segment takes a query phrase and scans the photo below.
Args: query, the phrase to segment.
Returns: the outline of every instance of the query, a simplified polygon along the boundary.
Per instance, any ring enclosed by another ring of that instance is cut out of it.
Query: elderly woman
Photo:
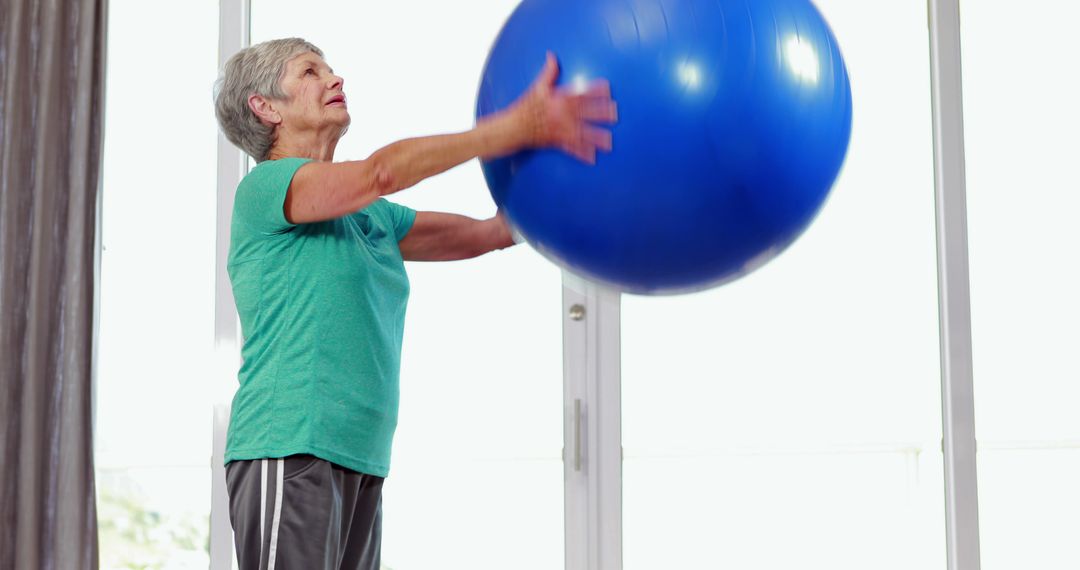
[[[244,337],[238,390],[234,398],[225,456],[231,516],[240,568],[380,568],[381,486],[389,471],[391,443],[397,420],[400,349],[409,286],[403,260],[462,260],[514,244],[503,217],[479,220],[446,213],[416,212],[383,198],[473,158],[502,156],[527,148],[556,147],[587,163],[611,147],[610,132],[596,125],[615,122],[615,106],[603,81],[575,94],[555,87],[559,69],[551,54],[535,82],[513,105],[482,120],[468,132],[404,140],[388,145],[364,160],[334,162],[334,150],[350,123],[343,79],[333,73],[316,47],[299,38],[265,42],[240,51],[228,61],[216,86],[216,115],[226,137],[258,162],[236,190],[228,267]]]

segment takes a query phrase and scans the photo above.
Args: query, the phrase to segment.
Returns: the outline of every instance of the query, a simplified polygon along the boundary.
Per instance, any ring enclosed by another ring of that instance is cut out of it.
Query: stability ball
[[[852,111],[849,80],[838,45],[825,20],[809,0],[523,0],[505,23],[486,61],[477,98],[477,118],[508,106],[530,86],[551,50],[560,61],[560,86],[572,86],[598,78],[609,79],[620,120],[612,129],[613,150],[589,166],[555,150],[526,151],[481,164],[491,195],[515,228],[543,255],[583,277],[632,293],[663,295],[704,289],[741,277],[777,255],[799,236],[819,211],[843,163],[850,135]]]

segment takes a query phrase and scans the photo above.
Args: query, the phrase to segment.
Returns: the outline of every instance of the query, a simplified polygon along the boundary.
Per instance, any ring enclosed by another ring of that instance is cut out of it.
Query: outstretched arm
[[[417,213],[412,227],[405,237],[398,243],[403,259],[411,261],[449,261],[472,258],[497,249],[501,249],[514,245],[510,230],[505,220],[501,215],[485,220],[477,220],[469,217],[447,213],[422,211]]]
[[[530,89],[508,108],[479,121],[475,128],[467,132],[403,140],[384,147],[365,160],[335,163],[327,162],[311,162],[298,169],[289,187],[284,206],[286,219],[295,224],[333,219],[362,209],[380,197],[408,188],[420,181],[476,157],[493,158],[513,153],[524,148],[558,148],[586,162],[594,162],[597,150],[605,151],[611,148],[611,136],[608,130],[598,127],[594,123],[613,123],[616,118],[616,109],[606,82],[597,82],[580,94],[555,87],[559,69],[553,55],[549,55],[546,65]]]

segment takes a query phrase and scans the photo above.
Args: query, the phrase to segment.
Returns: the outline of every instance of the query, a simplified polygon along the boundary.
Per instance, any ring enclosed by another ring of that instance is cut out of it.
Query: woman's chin
[[[351,117],[346,108],[341,108],[327,115],[326,120],[328,124],[340,126],[342,129],[346,129],[351,123]]]

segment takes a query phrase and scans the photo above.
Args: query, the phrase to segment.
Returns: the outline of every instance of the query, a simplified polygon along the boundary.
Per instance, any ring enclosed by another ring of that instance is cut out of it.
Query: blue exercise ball
[[[809,0],[524,0],[505,23],[485,63],[477,103],[477,118],[509,106],[529,87],[551,50],[560,61],[560,86],[607,78],[619,110],[619,122],[612,127],[613,149],[590,166],[556,150],[529,150],[481,164],[493,198],[524,238],[546,257],[582,276],[636,294],[665,294],[701,290],[741,277],[779,254],[801,234],[821,208],[842,165],[850,136],[852,113],[849,79],[836,39],[816,7]]]

